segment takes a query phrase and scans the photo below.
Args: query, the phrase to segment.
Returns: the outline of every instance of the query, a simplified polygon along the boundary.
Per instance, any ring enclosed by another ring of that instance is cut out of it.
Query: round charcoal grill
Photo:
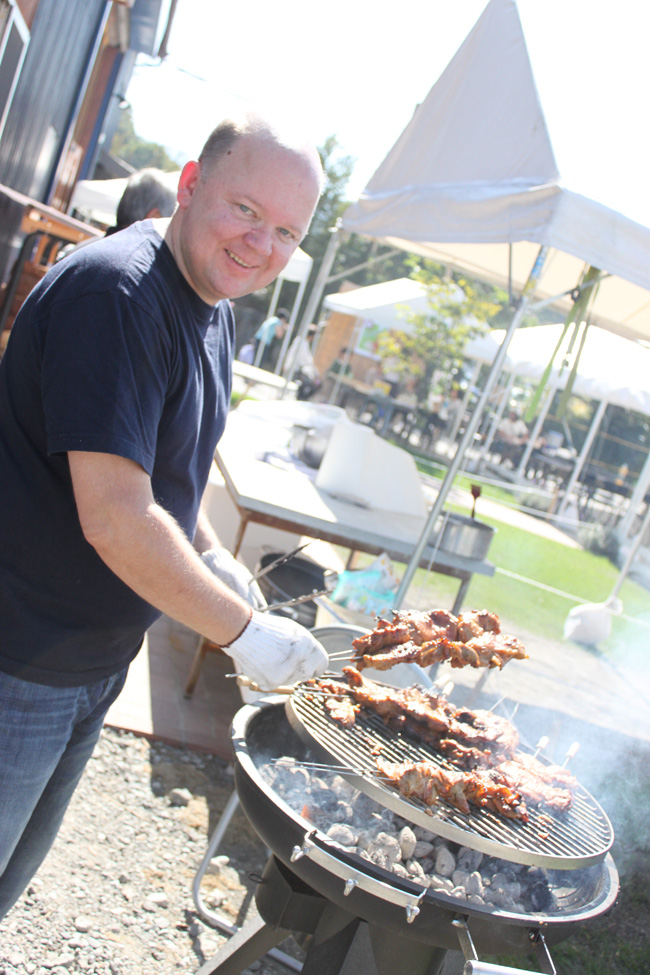
[[[619,882],[612,859],[606,854],[602,862],[580,870],[558,871],[552,909],[525,914],[475,904],[403,879],[347,851],[289,807],[265,779],[262,769],[276,758],[287,755],[304,762],[315,756],[291,727],[282,704],[259,703],[239,709],[230,728],[235,754],[235,784],[242,808],[271,854],[255,895],[259,916],[248,922],[215,957],[204,965],[198,975],[234,975],[291,934],[310,934],[303,975],[386,975],[403,969],[404,958],[408,958],[409,975],[435,975],[441,971],[448,950],[462,949],[468,961],[465,971],[499,973],[512,971],[478,962],[478,953],[525,954],[535,948],[543,957],[546,970],[552,970],[547,947],[572,935],[582,923],[608,910],[615,901]]]
[[[352,726],[344,729],[327,715],[324,695],[310,694],[307,689],[294,693],[287,701],[287,716],[293,728],[306,743],[333,758],[344,768],[359,770],[366,774],[350,776],[356,787],[404,818],[461,845],[469,846],[486,854],[519,863],[561,869],[576,869],[601,862],[612,846],[614,835],[609,819],[594,798],[580,786],[575,790],[572,808],[560,819],[529,808],[529,823],[508,819],[486,810],[474,809],[467,815],[442,801],[431,807],[416,799],[406,799],[379,778],[373,755],[380,751],[382,758],[390,762],[418,762],[426,760],[446,770],[454,767],[436,751],[389,730],[380,717],[361,710]]]

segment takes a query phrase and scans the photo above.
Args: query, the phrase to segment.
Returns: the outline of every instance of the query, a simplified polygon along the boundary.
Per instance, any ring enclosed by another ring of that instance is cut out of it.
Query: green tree
[[[409,328],[381,333],[379,340],[379,354],[383,360],[391,360],[391,365],[400,376],[415,378],[418,398],[427,398],[435,373],[440,372],[446,377],[452,377],[461,367],[467,342],[487,330],[487,323],[495,317],[507,301],[507,295],[499,290],[468,279],[460,275],[448,276],[442,274],[438,266],[430,262],[417,263],[416,258],[410,258],[411,277],[421,283],[426,290],[429,307],[427,313],[415,313],[405,308],[402,315]]]
[[[134,127],[131,107],[127,106],[121,111],[118,125],[111,144],[111,152],[137,170],[153,167],[169,173],[181,168],[181,164],[170,156],[164,147],[156,143],[144,140],[137,135]]]

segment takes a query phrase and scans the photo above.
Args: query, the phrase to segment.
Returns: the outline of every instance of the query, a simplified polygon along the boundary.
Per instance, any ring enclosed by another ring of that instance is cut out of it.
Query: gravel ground
[[[225,943],[225,936],[201,922],[191,895],[193,878],[206,849],[207,838],[233,789],[232,770],[216,757],[148,741],[128,733],[106,728],[74,797],[54,847],[26,892],[0,925],[0,975],[160,975],[176,971],[192,974]],[[238,924],[246,911],[254,885],[248,876],[262,870],[267,854],[243,817],[236,815],[225,839],[230,858],[219,857],[201,887],[207,904]],[[276,975],[287,970],[268,960],[250,966],[259,975]]]

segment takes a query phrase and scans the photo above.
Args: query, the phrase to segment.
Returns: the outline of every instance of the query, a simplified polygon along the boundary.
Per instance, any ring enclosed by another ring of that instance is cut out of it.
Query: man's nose
[[[264,227],[254,227],[246,235],[246,242],[258,253],[267,255],[271,253],[272,249],[272,240],[271,229]]]

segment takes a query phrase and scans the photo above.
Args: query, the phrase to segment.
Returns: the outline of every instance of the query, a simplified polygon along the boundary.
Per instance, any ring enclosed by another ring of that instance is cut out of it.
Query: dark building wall
[[[61,151],[94,47],[103,19],[112,5],[106,0],[40,0],[33,19],[30,42],[0,143],[0,182],[43,202]],[[19,227],[20,213],[18,208],[0,203],[0,279],[5,279],[8,261],[15,256],[15,235]]]

